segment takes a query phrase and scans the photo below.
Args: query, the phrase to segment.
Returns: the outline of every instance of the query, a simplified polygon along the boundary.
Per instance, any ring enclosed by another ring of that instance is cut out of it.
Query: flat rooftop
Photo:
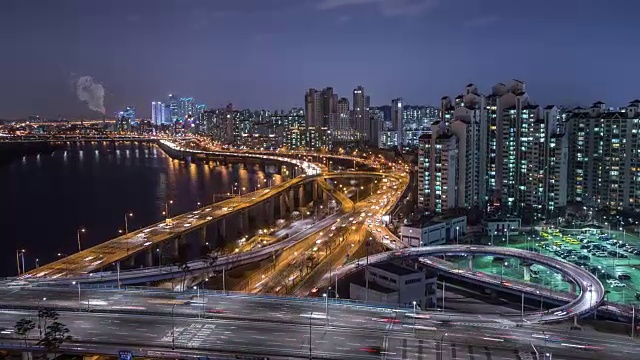
[[[401,276],[409,275],[416,273],[421,273],[423,272],[413,269],[409,268],[390,262],[380,263],[369,265],[369,266],[391,273]]]
[[[368,284],[368,286],[369,290],[373,290],[374,291],[385,294],[389,294],[397,292],[398,291],[381,285],[376,282],[370,280]],[[365,279],[356,279],[351,281],[351,283],[359,286],[366,289],[367,285]]]

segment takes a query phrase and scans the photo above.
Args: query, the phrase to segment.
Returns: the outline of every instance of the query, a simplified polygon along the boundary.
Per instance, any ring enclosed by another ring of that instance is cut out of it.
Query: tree
[[[14,326],[15,333],[20,336],[24,337],[25,344],[25,348],[27,348],[27,339],[29,335],[29,334],[36,326],[35,322],[33,320],[29,319],[23,319],[25,318],[18,320]]]
[[[61,346],[64,342],[72,340],[72,337],[67,334],[71,331],[63,324],[57,321],[53,321],[50,325],[47,326],[44,336],[37,344],[44,347],[46,353],[53,352],[55,353]]]
[[[54,322],[58,320],[59,316],[59,314],[54,310],[49,308],[45,308],[43,309],[39,309],[38,312],[38,328],[40,332],[40,338],[42,338],[42,330],[45,329],[46,331],[48,321],[50,321]]]
[[[183,272],[182,283],[181,287],[181,291],[184,291],[186,288],[186,278],[187,274],[190,270],[190,268],[187,262],[184,262],[179,265],[180,268]]]
[[[214,252],[209,252],[206,257],[206,258],[208,269],[207,273],[211,273],[215,276],[215,272],[211,272],[211,268],[213,268],[217,262],[218,258],[218,253]]]

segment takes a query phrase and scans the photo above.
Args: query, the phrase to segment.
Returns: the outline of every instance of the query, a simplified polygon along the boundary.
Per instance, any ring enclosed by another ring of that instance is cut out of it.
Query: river
[[[246,191],[255,187],[258,179],[265,176],[256,168],[237,165],[216,166],[212,163],[197,164],[173,160],[155,145],[139,143],[86,143],[71,145],[65,150],[58,150],[50,155],[29,155],[0,168],[0,262],[0,276],[13,276],[17,275],[16,250],[25,249],[25,267],[27,271],[34,268],[37,258],[40,265],[55,260],[59,254],[69,254],[78,250],[77,229],[86,229],[80,235],[82,249],[117,236],[125,227],[125,214],[132,213],[128,221],[130,231],[162,220],[166,202],[171,199],[170,212],[172,216],[194,209],[198,203],[211,203],[214,194],[229,193],[236,182]],[[274,185],[280,178],[275,175]]]

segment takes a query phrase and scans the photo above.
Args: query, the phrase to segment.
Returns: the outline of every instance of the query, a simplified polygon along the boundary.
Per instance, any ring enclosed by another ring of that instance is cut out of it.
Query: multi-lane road
[[[19,289],[0,289],[0,327],[4,327],[2,344],[12,337],[10,329],[19,318],[34,316],[37,309],[43,307],[57,308],[61,313],[60,321],[69,326],[77,346],[88,352],[107,353],[117,347],[134,351],[134,355],[166,357],[207,352],[222,352],[276,357],[281,356],[309,358],[309,333],[311,329],[311,350],[314,358],[340,359],[380,359],[381,355],[368,352],[380,349],[385,359],[432,359],[441,353],[444,359],[528,359],[537,351],[553,352],[555,359],[618,359],[633,357],[640,347],[625,337],[591,332],[572,332],[560,327],[541,327],[533,325],[518,327],[513,323],[496,321],[477,316],[427,312],[400,311],[320,301],[206,293],[174,294],[155,291],[84,291],[79,302],[76,290],[25,288]],[[177,352],[171,349],[174,339]],[[85,311],[88,305],[92,312]]]
[[[450,245],[442,245],[426,247],[410,248],[371,255],[367,258],[369,264],[391,261],[395,259],[418,258],[436,255],[457,255],[461,254],[496,255],[524,259],[533,263],[541,264],[561,273],[573,281],[580,290],[580,294],[568,304],[548,312],[529,315],[522,319],[528,322],[556,322],[588,313],[596,309],[604,299],[605,291],[603,286],[596,276],[581,268],[557,259],[522,250],[488,246]],[[358,262],[351,262],[334,271],[335,275],[342,277],[360,269],[362,265]],[[437,267],[437,263],[431,264]],[[449,271],[448,267],[443,269]]]

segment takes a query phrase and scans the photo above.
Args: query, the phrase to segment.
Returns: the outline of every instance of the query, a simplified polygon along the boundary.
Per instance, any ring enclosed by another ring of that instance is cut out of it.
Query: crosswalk
[[[504,349],[498,349],[487,346],[482,346],[470,345],[452,342],[442,342],[437,340],[427,339],[407,339],[393,338],[388,340],[386,350],[383,357],[384,360],[536,360],[536,356],[533,352]]]

